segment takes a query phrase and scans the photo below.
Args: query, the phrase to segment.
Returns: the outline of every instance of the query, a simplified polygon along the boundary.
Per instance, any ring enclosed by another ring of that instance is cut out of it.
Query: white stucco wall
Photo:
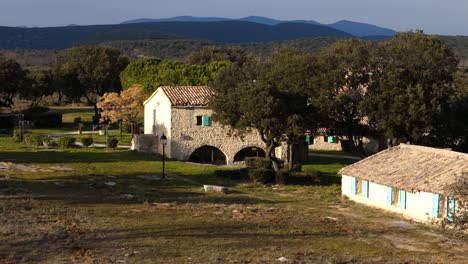
[[[166,153],[168,157],[171,157],[171,139],[171,104],[169,100],[162,89],[158,89],[146,102],[144,106],[144,133],[148,135],[152,134],[159,137],[164,133],[168,139],[168,143],[166,149]],[[154,124],[154,110],[156,110],[156,124]],[[153,126],[155,126],[155,131],[153,131]],[[162,146],[156,146],[160,149]],[[161,150],[157,152],[161,152]]]
[[[381,185],[373,182],[369,182],[369,199],[359,194],[355,195],[351,193],[351,177],[343,175],[342,178],[342,194],[356,202],[368,205],[397,213],[417,221],[424,222],[429,222],[434,219],[431,217],[433,200],[433,194],[426,192],[419,192],[413,193],[407,192],[406,197],[406,209],[400,208],[399,206],[387,205],[387,186]]]

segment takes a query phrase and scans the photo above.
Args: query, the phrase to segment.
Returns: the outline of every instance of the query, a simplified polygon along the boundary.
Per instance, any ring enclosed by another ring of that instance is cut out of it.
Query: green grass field
[[[320,183],[311,185],[265,186],[219,179],[213,175],[216,169],[234,169],[172,161],[167,162],[168,180],[155,180],[150,177],[161,176],[162,163],[157,156],[121,150],[80,148],[52,151],[11,142],[10,137],[0,137],[0,162],[5,162],[10,169],[0,169],[0,263],[275,263],[282,256],[290,263],[467,263],[467,242],[442,231],[406,221],[394,215],[356,204],[341,198],[338,170],[352,161],[341,159],[311,158],[304,168],[313,168],[321,171],[325,174]],[[228,184],[232,192],[228,194],[203,193],[202,184]],[[16,164],[24,167],[14,168]]]

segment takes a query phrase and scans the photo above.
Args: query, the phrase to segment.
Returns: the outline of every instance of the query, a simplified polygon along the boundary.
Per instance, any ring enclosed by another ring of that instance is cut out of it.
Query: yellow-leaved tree
[[[137,125],[143,121],[143,103],[146,98],[141,85],[135,85],[121,92],[120,94],[116,93],[108,93],[104,94],[97,106],[101,109],[101,122],[108,123],[116,123],[121,122],[129,124],[131,126],[132,138],[139,130]]]

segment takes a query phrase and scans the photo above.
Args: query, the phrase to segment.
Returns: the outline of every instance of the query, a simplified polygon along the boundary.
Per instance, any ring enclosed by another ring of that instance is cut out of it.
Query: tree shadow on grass
[[[268,200],[254,198],[239,192],[230,194],[208,194],[203,192],[202,186],[197,183],[177,178],[161,180],[147,180],[138,177],[139,173],[115,177],[111,177],[103,175],[94,175],[48,178],[44,180],[12,179],[5,179],[0,182],[0,200],[2,199],[1,194],[8,195],[9,199],[14,196],[31,197],[38,200],[59,201],[68,204],[80,205],[81,204],[140,204],[144,202],[184,203],[193,204],[207,203],[224,204],[255,204],[259,203],[270,204],[275,202]]]
[[[118,151],[106,152],[105,150],[99,151],[76,151],[65,150],[61,151],[18,152],[0,152],[0,161],[9,161],[17,163],[101,163],[105,162],[134,161],[159,161],[160,157],[156,155],[140,153],[133,151]]]
[[[124,255],[122,249],[137,250],[142,253],[144,258],[154,260],[171,259],[191,256],[198,253],[210,263],[211,253],[205,251],[210,251],[210,244],[215,243],[218,250],[222,249],[249,252],[254,249],[261,251],[274,245],[282,245],[294,248],[301,248],[305,240],[318,239],[330,237],[344,236],[347,234],[338,234],[327,231],[307,232],[292,234],[284,231],[274,233],[269,229],[264,229],[244,223],[218,223],[211,220],[209,225],[192,225],[188,223],[154,224],[139,225],[134,228],[116,228],[104,229],[100,228],[94,229],[92,233],[84,233],[77,236],[64,233],[63,230],[55,230],[51,233],[38,237],[19,239],[6,241],[4,247],[10,251],[14,258],[28,262],[33,260],[39,262],[54,258],[58,251],[62,254],[71,254],[80,249],[90,249],[103,255],[95,256],[99,258],[109,257],[113,258]],[[168,241],[178,241],[169,248],[164,249]],[[186,253],[174,255],[174,250]],[[30,250],[31,246],[39,250]]]

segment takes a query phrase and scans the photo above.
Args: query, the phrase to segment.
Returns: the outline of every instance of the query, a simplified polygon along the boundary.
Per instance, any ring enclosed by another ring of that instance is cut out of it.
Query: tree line
[[[340,40],[315,55],[289,49],[276,51],[269,60],[262,61],[252,58],[240,65],[235,63],[221,70],[212,85],[217,95],[211,103],[215,120],[233,128],[235,132],[242,134],[252,129],[258,130],[268,147],[268,156],[275,162],[274,148],[286,141],[290,147],[299,140],[303,140],[306,132],[314,133],[318,127],[326,127],[336,135],[346,136],[357,154],[365,155],[363,148],[363,138],[372,131],[388,137],[390,145],[404,142],[439,147],[448,147],[468,151],[468,123],[467,116],[468,104],[467,71],[457,69],[458,61],[448,46],[438,37],[428,36],[420,32],[398,33],[391,39],[379,43],[355,39]]]
[[[467,151],[468,72],[457,68],[458,60],[446,43],[438,37],[425,35],[421,32],[398,33],[394,38],[378,42],[350,39],[338,40],[315,55],[295,49],[278,48],[271,56],[259,58],[235,47],[204,47],[190,55],[187,63],[157,59],[130,60],[117,49],[100,46],[85,46],[68,49],[59,53],[48,68],[26,70],[13,60],[0,55],[0,107],[11,107],[17,97],[29,99],[32,105],[38,105],[43,97],[54,93],[58,95],[59,101],[77,101],[83,98],[94,107],[97,122],[101,111],[98,105],[107,93],[114,93],[113,98],[138,83],[146,97],[161,85],[211,85],[217,93],[211,104],[215,114],[214,118],[220,122],[232,126],[239,134],[254,128],[260,132],[272,155],[272,150],[282,142],[292,145],[303,137],[306,131],[313,132],[319,127],[326,127],[335,134],[347,137],[357,153],[364,155],[362,139],[374,131],[393,139],[389,142],[408,142]],[[123,119],[113,116],[109,119]],[[128,94],[140,94],[134,91]]]

